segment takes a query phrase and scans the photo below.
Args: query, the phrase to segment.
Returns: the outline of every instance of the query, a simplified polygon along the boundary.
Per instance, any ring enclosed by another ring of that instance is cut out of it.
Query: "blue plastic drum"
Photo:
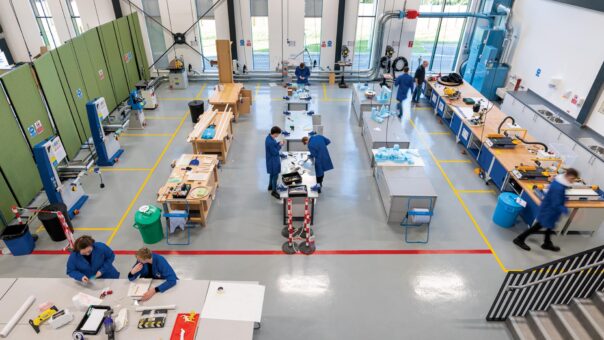
[[[500,194],[498,198],[498,202],[496,207],[492,218],[493,222],[500,226],[504,228],[509,228],[514,226],[517,218],[520,213],[523,209],[523,207],[515,201],[519,196],[513,193],[505,192]]]

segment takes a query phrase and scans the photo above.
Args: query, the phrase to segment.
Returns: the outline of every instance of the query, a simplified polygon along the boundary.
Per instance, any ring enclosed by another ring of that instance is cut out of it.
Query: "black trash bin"
[[[69,216],[67,212],[67,206],[62,203],[58,203],[54,204],[51,204],[41,209],[43,211],[38,214],[38,218],[42,223],[44,227],[53,241],[57,242],[67,240],[61,224],[56,214],[50,212],[54,212],[61,211],[71,231],[73,232],[73,227],[70,220]]]
[[[193,100],[188,103],[191,115],[191,120],[192,118],[193,123],[197,123],[197,122],[199,118],[204,112],[204,102],[200,100]]]

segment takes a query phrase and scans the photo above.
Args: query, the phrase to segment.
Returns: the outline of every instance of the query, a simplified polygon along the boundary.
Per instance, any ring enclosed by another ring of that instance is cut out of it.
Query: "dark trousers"
[[[397,104],[397,108],[399,109],[399,113],[398,117],[401,118],[403,114],[403,106],[402,106],[403,104],[400,100]]]
[[[269,186],[274,192],[277,188],[277,182],[279,174],[270,174],[269,181]]]
[[[317,183],[318,184],[322,186],[323,181],[324,177],[325,176],[318,176],[316,177]]]
[[[421,95],[422,90],[422,86],[420,85],[416,85],[414,90],[413,97],[413,101],[418,102],[419,102]]]
[[[539,230],[543,228],[545,229],[545,233],[544,244],[550,244],[552,243],[551,239],[551,235],[553,232],[551,229],[545,228],[538,222],[534,222],[536,223],[531,227],[522,233],[517,237],[517,239],[522,241],[523,242],[525,241],[527,237],[538,232],[539,232]]]

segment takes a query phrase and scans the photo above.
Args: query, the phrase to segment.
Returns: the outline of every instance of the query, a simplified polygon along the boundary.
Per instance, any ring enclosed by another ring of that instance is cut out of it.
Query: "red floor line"
[[[399,250],[393,249],[352,249],[350,250],[318,250],[312,255],[475,255],[492,254],[491,250],[487,249],[434,249],[430,250],[412,249],[403,249]],[[154,252],[163,255],[191,255],[195,256],[206,255],[210,256],[221,255],[286,255],[280,250],[154,250]],[[36,250],[31,254],[36,255],[66,255],[70,253],[62,250]],[[134,255],[136,250],[115,250],[115,255]]]

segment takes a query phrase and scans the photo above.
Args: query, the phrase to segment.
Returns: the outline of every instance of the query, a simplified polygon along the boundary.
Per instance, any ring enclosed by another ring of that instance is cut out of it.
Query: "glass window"
[[[150,46],[153,58],[153,62],[158,62],[154,65],[158,69],[167,69],[168,65],[168,54],[164,55],[161,60],[157,61],[160,56],[166,52],[166,46],[163,28],[157,23],[161,21],[161,16],[160,14],[158,0],[147,0],[142,2],[143,8],[146,14],[145,18],[148,34]]]
[[[214,17],[214,9],[210,10],[214,4],[214,0],[196,0],[197,10],[197,17],[199,18],[204,17],[198,23],[200,33],[199,35],[201,39],[201,52],[203,56],[203,64],[204,70],[211,69],[217,70],[217,66],[211,67],[210,60],[217,60],[216,39],[216,23]]]
[[[428,60],[430,63],[429,70],[432,72],[448,73],[454,71],[459,53],[462,37],[466,22],[465,18],[422,18],[418,18],[412,54],[411,63],[411,69],[416,69],[423,60]],[[471,0],[421,0],[419,10],[420,12],[466,12],[470,9]]]
[[[305,48],[303,61],[311,68],[320,65],[321,41],[321,24],[323,0],[305,0],[305,12],[304,35],[304,44]]]
[[[45,45],[50,48],[53,49],[62,44],[59,38],[55,27],[53,18],[48,6],[47,0],[30,0],[33,12],[39,27],[40,33]]]
[[[67,5],[70,15],[75,34],[79,36],[80,34],[84,32],[84,28],[82,22],[78,8],[75,0],[67,0]]]
[[[367,69],[370,67],[371,59],[373,33],[377,7],[377,0],[359,0],[358,16],[354,46],[354,54],[353,67],[360,69]]]
[[[9,64],[4,52],[0,49],[0,68],[8,68]]]
[[[269,59],[269,41],[268,8],[268,0],[251,0],[250,5],[251,12],[252,48],[253,70],[269,70],[270,66]]]

